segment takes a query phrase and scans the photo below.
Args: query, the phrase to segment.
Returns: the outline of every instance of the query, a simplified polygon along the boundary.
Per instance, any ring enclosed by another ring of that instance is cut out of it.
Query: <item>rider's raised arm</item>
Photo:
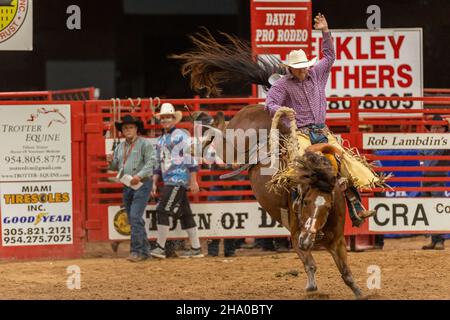
[[[336,58],[335,50],[331,33],[328,28],[327,22],[324,16],[319,14],[315,19],[315,24],[314,26],[316,30],[321,30],[323,38],[322,45],[322,51],[323,57],[317,62],[312,70],[317,73],[318,77],[326,80],[333,64]]]
[[[278,84],[274,84],[270,89],[267,94],[266,100],[265,105],[266,103],[265,109],[270,112],[271,116],[273,116],[279,108],[285,105],[285,101],[287,93],[285,88]]]

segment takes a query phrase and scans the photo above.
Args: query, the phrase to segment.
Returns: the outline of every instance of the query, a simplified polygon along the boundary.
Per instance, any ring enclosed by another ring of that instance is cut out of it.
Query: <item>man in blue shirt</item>
[[[131,187],[143,182],[141,187],[136,190],[129,186],[124,186],[123,197],[123,202],[131,228],[130,256],[127,259],[132,262],[137,262],[145,260],[149,257],[150,248],[146,231],[143,216],[146,207],[150,196],[151,186],[151,177],[153,173],[154,161],[154,151],[152,145],[149,140],[138,136],[144,132],[144,126],[142,121],[133,117],[130,115],[126,115],[121,122],[116,122],[115,125],[125,138],[115,149],[113,154],[108,154],[107,159],[110,170],[119,171],[119,176],[130,175],[132,178],[130,182]]]
[[[163,259],[166,258],[165,246],[169,230],[169,215],[175,220],[179,218],[182,229],[188,233],[191,245],[191,249],[180,256],[184,258],[197,257],[203,257],[201,250],[196,224],[194,220],[187,195],[187,191],[190,187],[191,192],[195,194],[200,190],[197,181],[198,166],[190,151],[190,137],[188,132],[184,130],[174,127],[182,118],[182,113],[175,110],[172,104],[168,103],[164,103],[161,107],[161,112],[155,116],[160,120],[165,132],[159,139],[157,144],[156,163],[156,169],[154,170],[153,181],[152,196],[156,197],[158,180],[162,178],[164,186],[160,193],[159,202],[156,209],[157,213],[157,227],[158,231],[157,240],[157,247],[150,252],[152,256]]]

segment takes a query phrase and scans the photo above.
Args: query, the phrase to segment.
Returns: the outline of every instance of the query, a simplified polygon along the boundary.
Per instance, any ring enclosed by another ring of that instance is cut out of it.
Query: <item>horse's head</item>
[[[337,180],[334,168],[328,158],[318,153],[307,151],[304,155],[296,159],[294,168],[296,177],[299,196],[296,209],[299,214],[300,227],[299,246],[301,250],[310,250],[313,246],[316,240],[320,240],[323,235],[322,230],[326,223],[331,209],[332,209],[334,200],[334,190]]]
[[[299,237],[299,247],[303,250],[308,250],[312,248],[316,240],[320,240],[323,236],[322,229],[325,225],[327,221],[329,213],[332,207],[333,201],[333,196],[332,192],[325,192],[315,188],[310,188],[306,193],[301,202],[299,210],[301,210],[300,218],[301,226],[301,231]]]

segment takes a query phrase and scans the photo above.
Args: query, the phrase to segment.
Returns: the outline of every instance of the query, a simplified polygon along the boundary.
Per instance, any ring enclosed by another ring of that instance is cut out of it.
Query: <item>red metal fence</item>
[[[15,92],[0,92],[0,100],[3,101],[8,100],[12,101],[23,100],[27,100],[56,101],[82,101],[98,99],[99,95],[99,89],[92,87],[87,88],[73,89],[60,90],[46,91],[37,91]]]
[[[183,112],[184,120],[179,126],[192,130],[189,114],[183,106],[187,105],[191,111],[205,110],[213,115],[222,110],[228,119],[248,104],[262,103],[262,99],[246,98],[201,99],[197,97],[192,99],[177,99],[163,100],[155,99],[113,100],[65,101],[72,106],[72,158],[74,213],[74,226],[77,239],[71,249],[61,246],[50,247],[50,256],[67,257],[81,254],[83,241],[108,241],[108,207],[112,205],[121,205],[122,197],[122,186],[110,180],[116,175],[107,171],[105,156],[110,150],[105,149],[105,138],[119,138],[114,128],[114,120],[129,112],[144,119],[150,138],[161,134],[161,127],[154,120],[155,107],[164,102],[170,102]],[[372,154],[370,150],[362,150],[362,131],[399,133],[410,132],[425,132],[425,124],[444,124],[444,121],[429,121],[430,115],[438,113],[445,117],[450,115],[450,108],[444,107],[450,104],[450,96],[432,96],[416,98],[382,97],[363,97],[329,98],[329,102],[342,104],[345,109],[329,110],[327,124],[333,131],[362,152],[371,160],[395,160],[397,156],[381,156]],[[201,169],[198,176],[201,191],[190,199],[194,202],[204,202],[209,197],[241,196],[246,201],[252,200],[253,196],[247,176],[238,181],[218,181],[217,176],[230,171],[211,170]],[[0,256],[28,257],[48,256],[49,248],[39,247],[30,247],[20,249],[0,247]],[[366,224],[359,228],[352,228],[349,220],[346,224],[346,235],[360,235],[371,234]],[[429,169],[418,166],[410,167],[381,167],[376,170],[381,172],[400,171],[423,171]],[[390,181],[450,181],[449,178],[405,177],[395,177]],[[449,191],[448,187],[400,187],[395,190],[414,191]],[[381,110],[373,108],[360,109],[359,106],[370,106],[368,100],[374,105],[379,101],[399,107],[393,110]],[[0,95],[0,99],[7,97],[16,101],[3,101],[1,104],[16,105],[37,103],[30,101],[17,101],[25,96]],[[403,109],[400,104],[409,106],[414,101],[422,102],[426,109]],[[378,188],[362,195],[365,202],[377,192],[385,191]],[[426,160],[424,156],[402,156],[402,159]],[[51,101],[39,101],[38,104],[56,104],[54,92]],[[433,167],[434,171],[448,171],[449,167]],[[433,158],[450,160],[448,155]],[[438,109],[429,106],[445,106]],[[214,190],[219,185],[222,190]],[[95,94],[89,89],[89,94]]]
[[[396,156],[379,156],[371,154],[369,150],[362,150],[362,133],[360,128],[370,126],[371,132],[425,132],[425,124],[444,124],[445,122],[429,121],[428,116],[437,112],[443,115],[450,114],[450,109],[402,109],[388,110],[367,109],[361,110],[358,106],[366,101],[405,102],[420,101],[426,105],[435,104],[450,104],[450,97],[399,98],[395,97],[354,97],[350,98],[328,98],[330,102],[346,103],[346,110],[330,110],[327,124],[334,132],[339,134],[353,146],[365,153],[369,160],[395,160]],[[113,204],[120,205],[121,199],[121,185],[107,180],[115,175],[106,172],[105,151],[105,136],[111,135],[113,114],[111,101],[89,101],[86,105],[87,185],[87,227],[90,240],[106,240],[108,231],[105,227],[107,207]],[[228,196],[241,196],[245,199],[252,199],[252,193],[248,179],[237,181],[218,181],[217,176],[229,171],[214,171],[203,169],[199,171],[199,183],[201,191],[191,199],[195,202],[207,201],[207,197],[214,197],[218,199]],[[223,111],[226,116],[230,118],[245,105],[263,102],[262,99],[249,98],[195,99],[180,99],[162,100],[161,102],[170,102],[183,112],[185,121],[181,123],[180,127],[192,129],[192,125],[189,121],[189,115],[182,106],[186,105],[193,111],[205,110],[214,115],[219,111]],[[143,100],[137,108],[138,101],[122,101],[122,114],[129,112],[146,120],[146,127],[154,136],[161,129],[160,125],[148,123],[153,116],[150,100]],[[390,181],[450,181],[449,178],[403,177],[395,177]],[[367,223],[359,228],[352,228],[350,221],[347,221],[346,234],[351,235],[369,234]],[[412,191],[438,191],[449,190],[445,187],[400,187],[395,190]],[[424,167],[381,167],[376,171],[387,172],[400,170],[405,171],[423,171]],[[363,194],[363,201],[367,203],[367,199],[373,196],[375,192],[386,191],[376,187],[372,192]],[[401,159],[425,160],[425,156],[408,156]],[[237,190],[231,186],[246,186],[247,190]],[[446,167],[432,167],[436,171],[449,169]],[[225,190],[213,190],[215,186],[230,188]],[[450,156],[441,156],[434,159],[450,159]],[[388,112],[389,116],[383,115]],[[210,178],[215,175],[215,179]]]
[[[0,245],[0,257],[3,259],[24,259],[49,258],[76,258],[82,255],[86,237],[85,220],[86,208],[85,195],[86,191],[85,184],[85,153],[84,124],[84,102],[70,101],[71,117],[71,148],[72,162],[71,166],[72,178],[72,233],[72,244],[41,245],[6,246]],[[35,105],[36,101],[0,101],[0,106],[7,106],[11,108],[17,108],[28,105]],[[59,105],[58,103],[50,101],[39,103],[51,106]],[[2,219],[0,219],[0,226],[1,228]]]

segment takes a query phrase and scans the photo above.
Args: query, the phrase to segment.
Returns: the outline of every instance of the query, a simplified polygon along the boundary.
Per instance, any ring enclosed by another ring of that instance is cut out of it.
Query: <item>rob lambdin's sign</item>
[[[363,136],[363,149],[369,150],[378,149],[400,149],[404,150],[411,149],[450,149],[450,133],[439,134],[417,133],[365,133]]]

